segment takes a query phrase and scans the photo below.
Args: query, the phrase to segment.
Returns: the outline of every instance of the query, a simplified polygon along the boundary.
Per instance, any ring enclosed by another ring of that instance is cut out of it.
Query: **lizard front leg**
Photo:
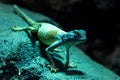
[[[66,67],[69,68],[76,68],[77,66],[74,62],[70,63],[69,60],[69,52],[70,46],[66,46]]]
[[[52,50],[56,48],[60,45],[62,44],[62,40],[58,40],[56,41],[48,47],[45,49],[46,53],[47,56],[50,62],[50,65],[46,66],[51,69],[50,70],[53,72],[57,72],[58,71],[58,67],[57,69],[56,67],[51,55],[50,56],[51,50]]]
[[[66,47],[66,54],[65,52],[66,56],[66,67],[69,67],[69,48],[71,47],[67,46]]]

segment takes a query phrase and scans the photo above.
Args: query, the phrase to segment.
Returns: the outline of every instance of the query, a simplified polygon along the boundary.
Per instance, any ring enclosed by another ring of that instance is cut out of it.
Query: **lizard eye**
[[[79,33],[75,31],[74,33],[74,37],[77,39],[78,39],[82,37]]]

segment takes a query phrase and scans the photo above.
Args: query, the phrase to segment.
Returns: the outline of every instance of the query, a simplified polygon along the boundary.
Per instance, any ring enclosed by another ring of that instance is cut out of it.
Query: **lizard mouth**
[[[80,41],[85,42],[86,42],[87,38],[81,38]]]

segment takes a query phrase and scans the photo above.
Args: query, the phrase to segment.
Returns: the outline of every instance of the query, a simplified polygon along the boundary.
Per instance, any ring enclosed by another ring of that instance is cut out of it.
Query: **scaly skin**
[[[40,22],[40,23],[35,21],[31,19],[23,12],[19,9],[17,5],[15,5],[13,6],[15,11],[23,18],[25,19],[25,21],[31,26],[25,27],[12,27],[10,28],[14,31],[20,31],[29,30],[33,32],[37,33],[39,40],[43,42],[44,44],[49,45],[45,50],[46,52],[46,54],[50,62],[50,65],[46,66],[52,70],[50,71],[57,72],[58,70],[58,68],[56,68],[55,64],[50,54],[52,52],[50,51],[56,48],[61,45],[67,46],[66,47],[66,67],[76,67],[76,65],[72,63],[70,65],[69,60],[69,48],[74,45],[81,44],[79,43],[84,43],[86,40],[86,32],[83,30],[75,30],[68,32],[65,31],[60,29],[54,25],[53,25],[49,23],[44,22]]]

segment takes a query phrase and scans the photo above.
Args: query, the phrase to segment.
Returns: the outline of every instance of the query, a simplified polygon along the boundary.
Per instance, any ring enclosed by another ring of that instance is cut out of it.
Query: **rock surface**
[[[74,46],[70,49],[70,62],[74,61],[77,65],[77,68],[70,69],[66,70],[64,66],[65,60],[65,56],[64,51],[62,52],[57,52],[53,54],[52,54],[56,63],[57,67],[61,70],[59,72],[55,73],[51,73],[49,69],[45,67],[47,63],[48,65],[48,61],[43,57],[41,56],[44,54],[44,50],[42,45],[37,39],[35,34],[35,37],[32,36],[34,35],[29,32],[23,32],[25,31],[19,32],[14,32],[10,30],[10,26],[28,26],[28,24],[19,16],[14,13],[11,5],[8,5],[0,3],[0,79],[9,80],[53,80],[120,80],[120,77],[111,71],[107,69],[101,65],[92,60],[81,50]],[[59,25],[55,22],[49,18],[41,14],[39,14],[23,9],[24,12],[33,19],[37,21],[46,21],[56,25],[59,27]],[[62,50],[65,50],[64,46],[62,46],[58,47]]]

